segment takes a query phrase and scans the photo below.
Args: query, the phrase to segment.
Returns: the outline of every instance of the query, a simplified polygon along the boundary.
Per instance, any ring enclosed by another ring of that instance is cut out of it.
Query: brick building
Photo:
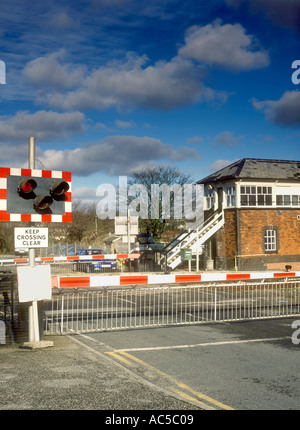
[[[198,184],[204,184],[204,216],[206,220],[215,212],[223,212],[224,222],[222,226],[205,244],[205,253],[214,259],[214,269],[228,269],[249,270],[284,269],[286,264],[290,265],[295,269],[300,268],[300,161],[270,160],[244,158],[199,181]]]

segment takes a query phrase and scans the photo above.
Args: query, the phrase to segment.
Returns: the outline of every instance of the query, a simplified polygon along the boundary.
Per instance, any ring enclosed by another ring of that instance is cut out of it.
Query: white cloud
[[[230,147],[236,145],[240,140],[244,139],[244,136],[234,136],[234,133],[231,131],[223,131],[225,132],[221,132],[217,135],[215,137],[213,140],[215,144],[223,146]]]
[[[96,195],[96,188],[82,187],[80,187],[73,190],[72,191],[72,200],[94,200],[97,198]]]
[[[74,175],[87,176],[96,172],[106,173],[110,175],[117,175],[128,174],[142,164],[157,162],[157,160],[183,160],[191,158],[199,158],[200,154],[195,150],[185,147],[174,150],[172,146],[163,144],[160,140],[148,137],[122,136],[109,136],[100,141],[90,143],[84,146],[73,149],[57,150],[49,149],[39,154],[39,158],[44,165],[49,169],[72,171]]]
[[[135,125],[134,121],[128,121],[116,120],[115,123],[116,127],[120,129],[127,129],[135,127]]]
[[[48,28],[51,32],[56,31],[64,33],[68,32],[72,30],[79,30],[78,26],[74,19],[69,15],[71,14],[66,12],[68,11],[61,10],[63,11],[59,11],[53,10],[48,19]]]
[[[50,87],[59,90],[66,89],[81,85],[82,81],[84,78],[84,67],[80,66],[75,66],[67,63],[63,64],[66,56],[65,50],[61,49],[60,51],[52,53],[46,56],[37,58],[27,63],[23,71],[23,75],[28,82],[42,90]]]
[[[195,137],[190,138],[189,137],[186,141],[187,144],[195,144],[203,142],[203,138],[198,136],[193,136]]]
[[[238,72],[245,71],[267,67],[269,64],[269,56],[265,51],[257,49],[257,45],[253,36],[247,35],[245,29],[239,24],[227,24],[221,25],[220,21],[215,21],[214,23],[203,26],[193,26],[187,31],[185,39],[185,44],[179,51],[180,55],[211,66],[223,68]]]
[[[0,141],[8,142],[26,142],[29,136],[34,136],[38,142],[43,142],[58,138],[64,138],[84,131],[85,129],[84,121],[85,117],[83,113],[79,112],[65,113],[61,113],[50,111],[41,110],[34,113],[30,113],[26,111],[18,112],[12,117],[0,117]]]
[[[230,160],[232,161],[228,160],[219,159],[217,160],[209,166],[209,170],[211,173],[216,172],[233,163],[239,159]]]
[[[282,126],[289,127],[300,126],[300,91],[286,91],[279,100],[275,101],[270,100],[260,101],[260,102],[255,99],[252,99],[252,103],[255,108],[264,112],[267,120],[275,123]]]
[[[206,100],[210,101],[216,99],[225,102],[226,96],[224,92],[219,92],[204,86],[203,81],[207,73],[203,67],[195,64],[189,60],[180,56],[173,57],[170,61],[162,60],[150,65],[147,56],[139,56],[129,52],[124,60],[112,61],[89,72],[84,67],[67,63],[65,51],[61,50],[44,57],[40,57],[28,63],[25,67],[23,73],[24,78],[37,90],[35,96],[38,103],[47,103],[53,108],[69,110],[78,110],[91,109],[106,110],[112,108],[130,109],[139,107],[166,110]]]
[[[67,109],[108,109],[112,107],[127,108],[140,107],[160,109],[171,109],[178,106],[194,103],[207,95],[202,82],[203,70],[194,66],[191,62],[180,57],[176,57],[169,61],[160,61],[152,65],[146,65],[148,60],[145,56],[141,57],[129,54],[124,61],[114,61],[95,70],[82,81],[82,86],[74,91],[67,93],[50,93],[48,100],[51,106]]]

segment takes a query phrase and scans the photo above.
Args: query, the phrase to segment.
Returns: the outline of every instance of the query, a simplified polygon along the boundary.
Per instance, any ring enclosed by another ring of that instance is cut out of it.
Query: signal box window
[[[241,206],[272,206],[272,187],[262,186],[241,186]]]

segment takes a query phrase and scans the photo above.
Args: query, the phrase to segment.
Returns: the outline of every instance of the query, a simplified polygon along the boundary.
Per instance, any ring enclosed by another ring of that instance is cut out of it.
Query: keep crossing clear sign
[[[48,228],[31,227],[21,228],[14,228],[14,236],[15,248],[39,248],[48,247]]]

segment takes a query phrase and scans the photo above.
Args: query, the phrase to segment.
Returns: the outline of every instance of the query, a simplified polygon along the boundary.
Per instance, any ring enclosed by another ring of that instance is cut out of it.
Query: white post
[[[34,300],[29,307],[29,342],[35,341],[40,341],[39,330],[38,307],[37,301],[38,300]],[[28,162],[28,166],[30,170],[35,168],[35,137],[29,137],[29,145]],[[35,263],[35,248],[29,248],[29,265],[34,267]]]
[[[127,218],[127,232],[128,248],[128,254],[130,254],[131,247],[130,240],[130,233],[131,235],[130,226],[130,209],[128,209]]]
[[[218,288],[214,287],[214,297],[215,295],[214,300],[214,321],[217,321],[217,289]]]

